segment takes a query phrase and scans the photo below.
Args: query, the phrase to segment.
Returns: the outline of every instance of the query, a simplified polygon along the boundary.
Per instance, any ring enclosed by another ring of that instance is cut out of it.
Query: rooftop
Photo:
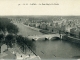
[[[16,56],[9,51],[6,51],[1,54],[0,55],[0,59],[16,59]]]

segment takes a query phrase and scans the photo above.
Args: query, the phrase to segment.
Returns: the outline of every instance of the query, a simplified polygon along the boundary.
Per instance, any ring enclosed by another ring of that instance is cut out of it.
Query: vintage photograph
[[[5,0],[3,1],[1,0],[0,5],[1,3],[0,12],[0,59],[10,59],[19,60],[17,59],[24,60],[48,60],[53,59],[51,60],[58,59],[80,59],[80,20],[79,5],[79,0],[75,1],[75,0],[68,1],[52,0],[36,1],[38,0],[31,1],[27,0],[21,1],[23,0],[14,1],[16,0],[12,1],[13,0],[9,1],[10,0],[6,1]]]

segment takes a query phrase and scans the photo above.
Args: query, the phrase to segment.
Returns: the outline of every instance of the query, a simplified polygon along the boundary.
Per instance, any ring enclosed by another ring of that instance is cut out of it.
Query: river
[[[41,57],[41,58],[46,59],[59,58],[72,58],[74,56],[80,56],[80,45],[73,43],[68,42],[60,40],[56,40],[58,41],[38,41],[34,42],[35,46],[34,45],[35,49],[35,53]],[[18,34],[23,36],[26,37],[29,35],[44,35],[38,31],[36,30],[38,29],[35,30],[21,23],[15,23],[18,27],[19,29],[19,33]]]

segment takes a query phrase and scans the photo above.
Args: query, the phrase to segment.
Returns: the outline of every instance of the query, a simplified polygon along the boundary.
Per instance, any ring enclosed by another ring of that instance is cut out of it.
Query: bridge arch
[[[37,36],[39,35],[35,36],[28,36],[28,38],[29,38],[33,41],[42,40],[46,40],[57,39],[62,39],[63,34],[47,34],[49,35],[44,34],[46,35],[41,35]],[[44,39],[42,39],[42,38],[43,38]]]

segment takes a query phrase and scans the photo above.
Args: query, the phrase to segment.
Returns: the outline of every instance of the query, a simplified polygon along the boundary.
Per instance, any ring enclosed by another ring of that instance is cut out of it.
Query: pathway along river
[[[35,53],[40,56],[40,57],[44,59],[44,58],[46,59],[49,58],[47,59],[58,58],[72,58],[74,56],[80,56],[80,45],[68,42],[60,40],[56,40],[58,41],[40,41],[34,42],[35,46]],[[18,26],[19,30],[19,34],[25,36],[32,35],[36,35],[34,34],[39,35],[43,34],[41,33],[36,30],[31,29],[33,28],[28,27],[25,25],[21,23],[14,23]]]

